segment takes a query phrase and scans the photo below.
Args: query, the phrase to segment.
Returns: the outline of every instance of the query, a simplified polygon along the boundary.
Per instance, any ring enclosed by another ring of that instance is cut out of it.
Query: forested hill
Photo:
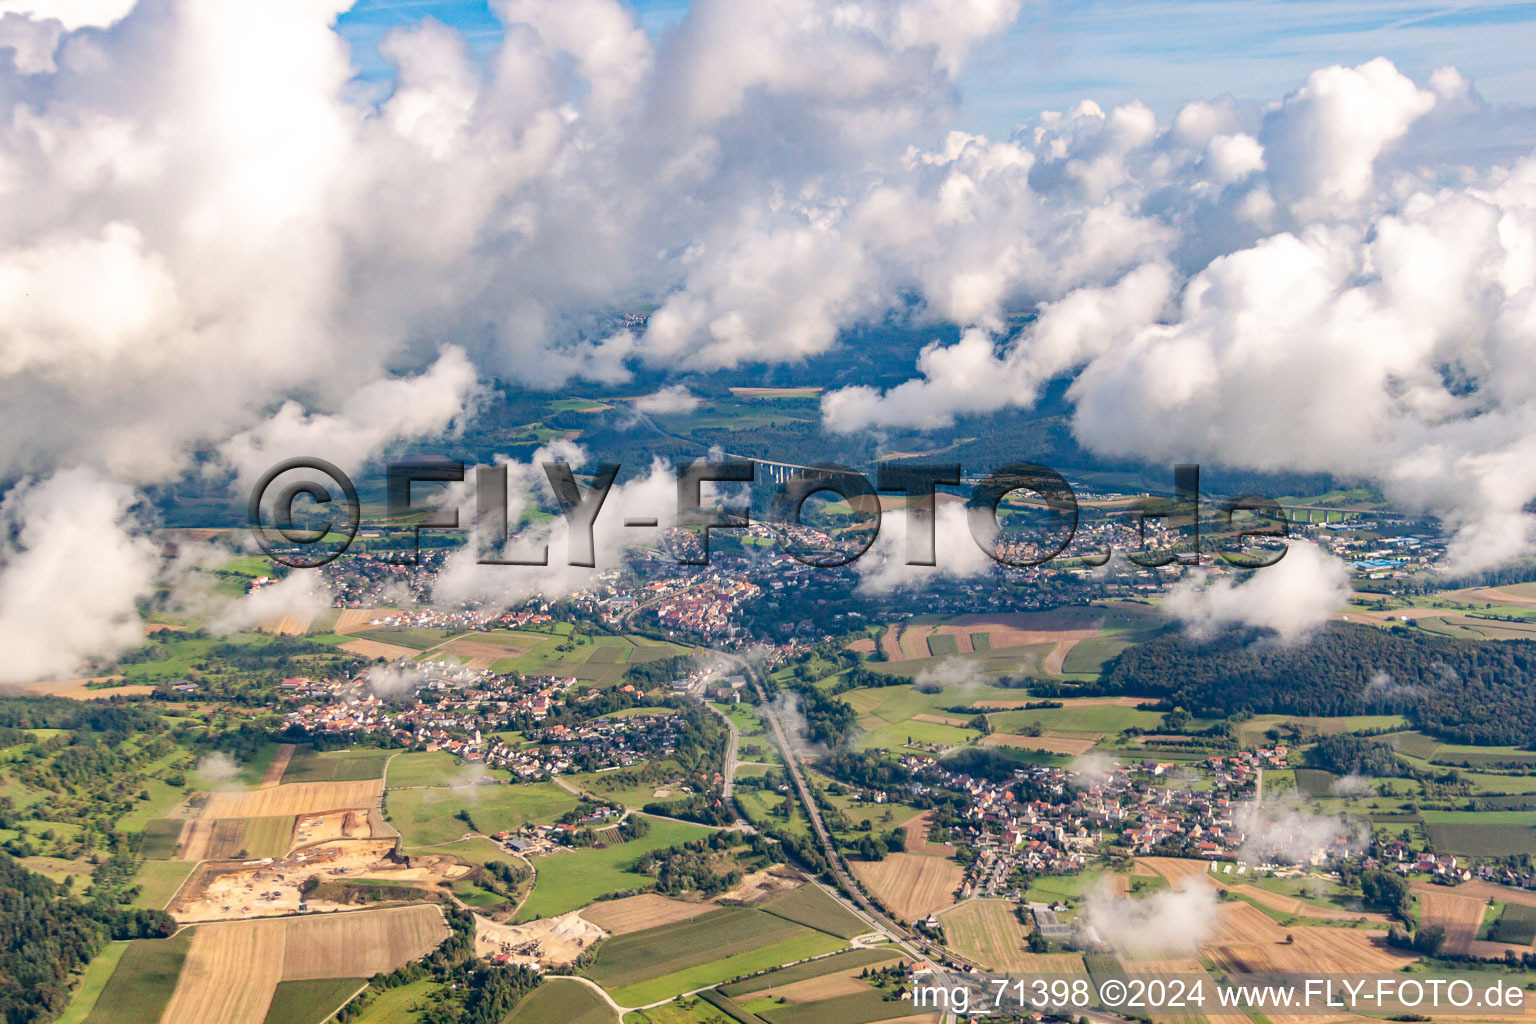
[[[1421,728],[1452,741],[1492,745],[1536,745],[1536,641],[1475,641],[1432,638],[1401,631],[1338,622],[1303,643],[1286,646],[1253,631],[1235,630],[1200,642],[1174,632],[1128,649],[1104,666],[1097,688],[1100,692],[1161,696],[1201,716],[1223,716],[1240,711],[1320,716],[1401,712]]]

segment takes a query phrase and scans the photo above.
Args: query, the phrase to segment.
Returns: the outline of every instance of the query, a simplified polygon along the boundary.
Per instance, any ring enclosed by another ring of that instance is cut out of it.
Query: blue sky
[[[1062,109],[1085,97],[1107,106],[1138,97],[1166,116],[1185,100],[1230,93],[1241,99],[1274,99],[1296,87],[1311,69],[1333,63],[1352,64],[1384,55],[1418,80],[1442,64],[1458,66],[1492,102],[1528,102],[1536,87],[1536,3],[1494,0],[1457,4],[1414,2],[1303,0],[1039,0],[1028,4],[1015,28],[976,54],[962,79],[958,126],[1001,136],[1021,120],[1042,109]],[[388,69],[376,55],[377,40],[388,30],[432,16],[463,31],[478,52],[489,53],[498,43],[502,28],[484,0],[361,0],[337,24],[352,45],[361,78],[388,87]],[[641,22],[652,35],[663,33],[687,13],[683,0],[634,0]]]

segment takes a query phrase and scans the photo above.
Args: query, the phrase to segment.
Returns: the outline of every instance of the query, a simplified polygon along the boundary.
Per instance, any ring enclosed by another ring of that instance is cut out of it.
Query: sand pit
[[[736,887],[717,897],[718,900],[745,903],[759,903],[798,888],[805,883],[805,879],[797,872],[790,868],[776,866],[748,874]]]
[[[956,892],[965,875],[960,865],[948,859],[911,853],[894,853],[879,861],[851,861],[850,866],[855,877],[893,913],[907,921],[914,921],[953,904]]]
[[[580,911],[581,916],[599,928],[613,935],[621,935],[695,917],[717,909],[712,903],[695,903],[672,899],[653,893],[647,893],[615,900],[601,901]]]
[[[1039,736],[1027,736],[1005,733],[995,733],[982,738],[982,746],[1004,747],[1033,750],[1065,755],[1077,756],[1092,748],[1102,738],[1102,734],[1046,734]]]
[[[487,957],[510,953],[509,963],[546,966],[564,966],[573,963],[596,942],[607,936],[605,931],[575,911],[558,917],[539,920],[520,925],[498,923],[475,914],[475,951],[478,956]]]
[[[299,849],[309,845],[341,839],[368,839],[373,837],[368,809],[358,808],[329,812],[324,814],[300,816],[296,824],[292,848]]]
[[[345,907],[316,895],[301,896],[301,888],[310,877],[322,883],[378,881],[402,884],[401,900],[421,899],[438,883],[463,877],[473,869],[446,855],[395,859],[393,839],[334,842],[310,847],[277,861],[205,863],[196,871],[167,911],[179,922],[226,921],[300,913],[300,905],[312,912]]]
[[[207,818],[266,817],[282,815],[301,815],[347,808],[368,807],[378,803],[382,790],[382,779],[342,782],[317,782],[288,784],[247,792],[228,792],[214,793],[203,807],[201,816]]]

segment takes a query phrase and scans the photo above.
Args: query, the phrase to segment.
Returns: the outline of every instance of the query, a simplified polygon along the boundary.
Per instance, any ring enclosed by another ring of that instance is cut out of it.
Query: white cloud
[[[633,404],[634,409],[641,413],[671,415],[692,413],[701,403],[701,399],[682,385],[672,385],[638,399]]]
[[[0,506],[0,557],[0,643],[7,655],[0,661],[0,683],[73,675],[87,659],[112,657],[144,639],[136,603],[151,593],[158,561],[157,548],[134,530],[132,490],[86,470],[70,470],[14,488]]]
[[[1247,579],[1236,583],[1226,577],[1212,580],[1203,572],[1195,571],[1174,587],[1160,606],[1165,613],[1184,623],[1191,632],[1201,636],[1221,627],[1236,624],[1274,631],[1284,643],[1299,640],[1318,628],[1345,605],[1349,594],[1347,568],[1340,560],[1308,542],[1292,540],[1280,562],[1247,573]]]

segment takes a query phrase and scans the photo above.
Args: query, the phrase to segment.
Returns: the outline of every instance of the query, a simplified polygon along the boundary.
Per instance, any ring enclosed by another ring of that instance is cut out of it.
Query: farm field
[[[909,999],[886,1001],[882,991],[862,984],[863,991],[810,1003],[791,1004],[762,1009],[758,1015],[771,1024],[822,1024],[835,1021],[841,1024],[860,1024],[906,1018],[912,1015],[913,1008]]]
[[[295,817],[291,815],[253,818],[200,818],[187,821],[182,830],[180,840],[180,858],[185,861],[220,860],[273,857],[281,857],[287,852],[294,830]]]
[[[856,970],[906,959],[898,948],[891,946],[852,949],[806,963],[791,966],[721,986],[719,991],[730,998],[740,998],[777,987],[786,987],[806,980],[844,971]]]
[[[722,908],[704,916],[611,938],[601,947],[597,959],[584,973],[609,991],[621,1005],[639,1006],[737,976],[839,949],[843,941],[750,908]]]
[[[530,823],[549,823],[577,805],[577,798],[549,782],[507,785],[498,783],[472,787],[401,789],[389,790],[385,801],[387,818],[403,835],[406,847],[429,847],[458,840],[467,832],[478,831],[487,834],[518,828]],[[473,820],[474,828],[456,815],[462,809]]]
[[[449,932],[436,906],[419,906],[262,921],[241,921],[198,926],[195,932],[181,976],[165,1010],[163,1024],[263,1024],[279,982],[363,978],[395,968],[432,950]]]
[[[533,890],[518,912],[518,921],[527,921],[537,916],[552,917],[580,908],[609,893],[627,889],[648,888],[655,882],[651,876],[628,871],[627,867],[648,851],[672,846],[704,836],[710,831],[705,827],[678,821],[650,818],[650,829],[646,836],[600,850],[595,848],[545,855],[535,860],[537,875]]]
[[[1283,927],[1255,906],[1242,902],[1227,902],[1220,905],[1216,933],[1202,945],[1202,950],[1220,969],[1243,973],[1279,973],[1313,971],[1319,963],[1329,964],[1332,970],[1349,973],[1392,972],[1413,961],[1415,957],[1402,955],[1386,947],[1383,932],[1331,927]],[[1286,943],[1286,935],[1294,935],[1294,943]]]
[[[1019,972],[1035,969],[1039,958],[1025,951],[1027,931],[1015,912],[1015,904],[999,900],[974,900],[943,912],[940,916],[947,945],[961,955],[993,970]],[[1080,963],[1080,957],[1070,957]]]
[[[869,931],[869,926],[812,881],[807,883],[781,896],[776,897],[760,905],[759,909],[773,915],[848,940]]]
[[[1516,855],[1536,849],[1536,828],[1529,824],[1530,812],[1479,811],[1475,812],[1424,812],[1425,829],[1437,850],[1465,856],[1484,857],[1498,857]],[[1521,815],[1513,820],[1504,819],[1503,815]],[[1438,813],[1444,816],[1437,819],[1431,816]]]
[[[424,980],[385,990],[376,994],[363,1010],[353,1017],[351,1024],[416,1024],[419,1018],[411,1009],[415,1006],[425,1004],[430,994],[437,987],[433,981]]]
[[[983,738],[981,742],[983,746],[1031,750],[1069,756],[1077,756],[1092,748],[1102,738],[1101,734],[1088,733],[1084,734],[1060,733],[1053,735],[1029,736],[1006,733],[994,733]]]
[[[581,982],[572,979],[555,977],[547,980],[520,1002],[504,1020],[505,1024],[613,1024],[619,1017],[600,995]]]
[[[317,1024],[341,1007],[368,980],[363,978],[332,978],[320,980],[279,982],[275,988],[263,1024]]]
[[[387,770],[383,774],[386,789],[433,787],[447,787],[461,778],[467,777],[467,766],[459,761],[455,756],[445,751],[415,751],[395,754],[388,762]]]
[[[360,781],[382,778],[384,765],[390,753],[382,750],[353,750],[316,752],[313,748],[304,747],[297,750],[282,776],[283,783]]]
[[[594,903],[580,912],[580,916],[613,935],[622,935],[700,916],[718,909],[715,905],[675,900],[652,892],[619,899]]]
[[[1469,896],[1457,895],[1447,888],[1426,885],[1414,888],[1420,904],[1420,916],[1423,927],[1438,926],[1444,929],[1445,936],[1444,951],[1451,954],[1464,955],[1470,952],[1484,918],[1487,907],[1485,901]]]
[[[153,909],[163,909],[169,902],[197,865],[192,861],[155,861],[145,860],[135,878],[135,883],[141,887],[141,892],[134,902],[135,906]]]
[[[295,815],[345,808],[368,807],[377,803],[382,787],[378,779],[344,782],[315,782],[280,785],[272,788],[245,792],[217,792],[210,796],[201,813],[203,818],[235,818]]]
[[[58,1020],[57,1024],[81,1024],[90,1014],[96,1005],[101,994],[128,948],[129,943],[124,941],[109,942],[91,961],[82,973],[81,980],[70,1003]]]
[[[894,853],[879,861],[850,861],[850,866],[856,878],[892,912],[908,922],[918,920],[933,912],[953,904],[956,892],[963,879],[963,871],[957,862],[938,857],[909,853]]]
[[[109,980],[104,985],[93,1009],[85,1018],[88,1024],[157,1024],[176,987],[196,929],[185,929],[169,939],[142,939],[129,942]]]

